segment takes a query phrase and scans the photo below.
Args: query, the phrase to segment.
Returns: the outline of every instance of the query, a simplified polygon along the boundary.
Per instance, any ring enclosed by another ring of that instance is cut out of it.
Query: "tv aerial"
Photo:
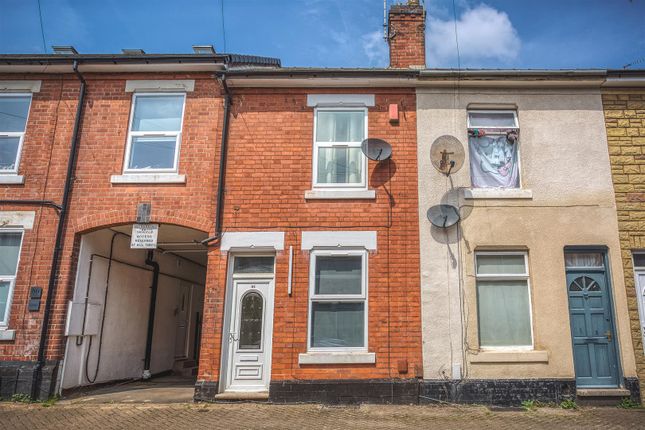
[[[458,171],[463,165],[465,157],[464,147],[456,137],[449,135],[444,135],[437,138],[433,143],[431,147],[430,154],[432,164],[437,170],[447,176],[454,172]]]
[[[446,228],[450,227],[454,225],[460,221],[460,217],[459,210],[455,206],[446,204],[441,204],[430,207],[427,212],[427,217],[431,224],[439,228]]]
[[[390,158],[392,154],[392,148],[390,144],[384,140],[376,138],[369,138],[362,141],[361,145],[361,149],[365,156],[370,159],[376,161],[382,161]]]

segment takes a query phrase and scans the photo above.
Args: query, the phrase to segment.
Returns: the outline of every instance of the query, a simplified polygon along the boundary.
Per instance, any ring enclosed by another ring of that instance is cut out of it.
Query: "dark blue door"
[[[610,296],[609,290],[604,270],[571,270],[567,269],[567,281],[574,361],[577,385],[581,387],[618,387],[618,370]]]

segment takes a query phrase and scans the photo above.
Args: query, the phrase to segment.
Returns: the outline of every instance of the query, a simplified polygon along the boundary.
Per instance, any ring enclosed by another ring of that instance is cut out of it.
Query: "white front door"
[[[270,368],[273,310],[272,292],[273,288],[273,280],[267,279],[241,279],[233,281],[233,298],[228,342],[229,356],[226,387],[226,391],[267,391],[270,380]]]
[[[635,273],[636,281],[636,285],[638,305],[640,319],[641,335],[642,335],[644,348],[645,348],[645,270],[636,270]]]

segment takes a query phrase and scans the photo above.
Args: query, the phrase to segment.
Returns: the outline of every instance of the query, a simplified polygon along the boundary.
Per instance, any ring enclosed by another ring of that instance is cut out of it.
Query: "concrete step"
[[[620,403],[623,398],[629,398],[631,394],[629,390],[621,388],[590,388],[588,389],[579,389],[576,391],[577,401],[578,404],[584,406],[614,406]]]
[[[215,400],[218,401],[268,401],[269,397],[268,391],[264,391],[262,392],[228,392],[220,393],[215,396]]]

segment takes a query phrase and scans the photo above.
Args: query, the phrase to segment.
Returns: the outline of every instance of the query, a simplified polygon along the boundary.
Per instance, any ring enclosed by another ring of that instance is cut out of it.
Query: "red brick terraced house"
[[[425,65],[423,50],[406,51],[407,45],[423,46],[424,9],[413,2],[390,9],[391,69],[282,69],[277,59],[203,52],[187,55],[160,55],[131,52],[118,55],[80,55],[73,52],[36,56],[8,55],[0,56],[0,245],[3,249],[0,270],[0,398],[22,393],[41,399],[98,384],[149,378],[170,373],[196,379],[195,399],[268,398],[276,402],[416,402],[422,377],[415,82],[418,67]],[[368,138],[393,152],[390,158],[369,160],[360,146]]]

